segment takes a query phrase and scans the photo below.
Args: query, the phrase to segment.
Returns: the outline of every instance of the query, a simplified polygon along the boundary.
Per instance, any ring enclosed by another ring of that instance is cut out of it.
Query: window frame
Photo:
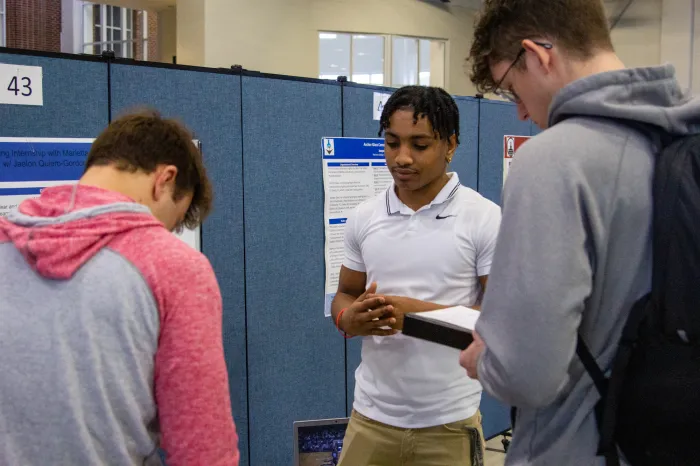
[[[137,10],[120,6],[94,3],[90,2],[82,2],[83,11],[81,16],[83,24],[83,33],[81,47],[82,53],[94,55],[94,46],[99,46],[101,52],[109,49],[114,51],[114,44],[121,44],[121,53],[117,57],[134,59],[136,54],[136,41],[143,42],[143,51],[144,61],[147,57],[147,42],[148,38],[147,25],[144,29],[143,39],[136,39],[135,34],[136,21],[133,13],[142,13],[145,22],[147,19],[147,11]],[[114,13],[117,8],[120,21],[119,26],[115,26]],[[99,12],[99,23],[93,20],[95,7]],[[120,31],[121,40],[114,40],[114,31]],[[112,22],[108,25],[108,8],[112,10]],[[94,31],[99,28],[100,38],[94,37]],[[93,35],[93,41],[87,41],[88,33]],[[131,14],[131,26],[129,28],[129,18]],[[86,9],[91,9],[88,15]],[[129,32],[132,36],[129,40]],[[92,53],[85,50],[93,50]],[[110,35],[112,40],[108,40]]]
[[[0,46],[5,47],[6,45],[6,25],[7,27],[6,20],[6,0],[0,0],[0,26],[2,26],[2,32],[0,35]]]
[[[367,36],[382,37],[384,40],[384,59],[383,64],[384,82],[382,86],[389,87],[393,87],[393,42],[394,38],[411,39],[416,42],[417,59],[416,78],[417,80],[416,85],[420,85],[420,75],[422,63],[420,49],[421,41],[426,40],[431,42],[441,42],[443,45],[442,49],[443,53],[443,87],[446,86],[447,66],[447,48],[448,40],[434,38],[395,34],[384,34],[353,32],[346,32],[326,30],[319,30],[317,33],[317,40],[321,41],[320,34],[341,34],[350,36],[349,59],[349,70],[347,78],[352,82],[354,71],[353,67],[354,53],[354,40],[356,36]],[[327,76],[320,73],[321,64],[319,63],[318,77]]]
[[[387,42],[390,36],[383,34],[374,34],[352,33],[343,33],[350,35],[350,48],[349,50],[350,54],[348,78],[351,82],[355,74],[353,65],[355,52],[354,49],[354,44],[355,38],[360,36],[375,37],[382,37],[384,46],[383,63],[383,84],[377,84],[371,83],[371,74],[369,75],[370,79],[370,83],[363,83],[369,85],[385,85],[387,78],[387,62],[386,58]]]
[[[148,61],[148,51],[149,39],[148,32],[149,28],[148,21],[148,11],[144,10],[139,10],[139,14],[141,15],[142,19],[143,30],[142,47],[142,51],[143,61]],[[135,20],[132,24],[132,39],[135,44],[134,34],[134,30]]]

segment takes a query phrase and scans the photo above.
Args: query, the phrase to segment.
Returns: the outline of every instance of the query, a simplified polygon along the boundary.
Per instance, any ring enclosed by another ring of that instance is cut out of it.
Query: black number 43
[[[31,79],[28,77],[21,77],[22,85],[22,90],[21,95],[26,97],[31,96],[32,92],[31,85]],[[7,89],[8,91],[13,92],[17,95],[21,92],[18,83],[18,76],[13,76]]]

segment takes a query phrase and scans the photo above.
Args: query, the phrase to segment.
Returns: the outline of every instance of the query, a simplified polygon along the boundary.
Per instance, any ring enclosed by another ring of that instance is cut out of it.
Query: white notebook
[[[461,351],[467,348],[473,341],[473,333],[477,321],[480,315],[480,311],[461,306],[439,310],[419,313],[409,313],[404,316],[403,334],[407,336],[420,339],[456,349]]]
[[[415,314],[417,316],[429,320],[446,323],[472,331],[474,330],[477,321],[480,315],[480,312],[476,310],[462,306],[458,306],[449,308]]]

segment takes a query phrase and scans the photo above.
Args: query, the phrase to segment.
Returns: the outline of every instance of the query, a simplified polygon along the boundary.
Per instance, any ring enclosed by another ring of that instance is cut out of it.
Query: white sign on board
[[[382,93],[378,92],[374,92],[373,105],[373,120],[380,120],[384,107],[389,98],[390,98],[391,94]]]
[[[43,71],[41,67],[6,64],[0,63],[0,104],[42,106],[43,104]]]

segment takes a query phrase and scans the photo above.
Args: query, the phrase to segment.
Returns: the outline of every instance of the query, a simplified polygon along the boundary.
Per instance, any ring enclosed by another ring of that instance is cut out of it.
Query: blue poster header
[[[54,142],[15,141],[11,142],[0,142],[0,182],[30,182],[53,181],[67,181],[78,180],[83,174],[85,162],[91,146],[89,142]]]
[[[328,165],[330,167],[350,167],[348,166],[355,167],[369,167],[371,163],[367,162],[329,162]]]
[[[37,195],[41,194],[42,188],[0,188],[0,196],[18,196]]]
[[[384,139],[378,138],[322,138],[322,151],[323,159],[329,160],[336,159],[375,159],[384,160]]]

